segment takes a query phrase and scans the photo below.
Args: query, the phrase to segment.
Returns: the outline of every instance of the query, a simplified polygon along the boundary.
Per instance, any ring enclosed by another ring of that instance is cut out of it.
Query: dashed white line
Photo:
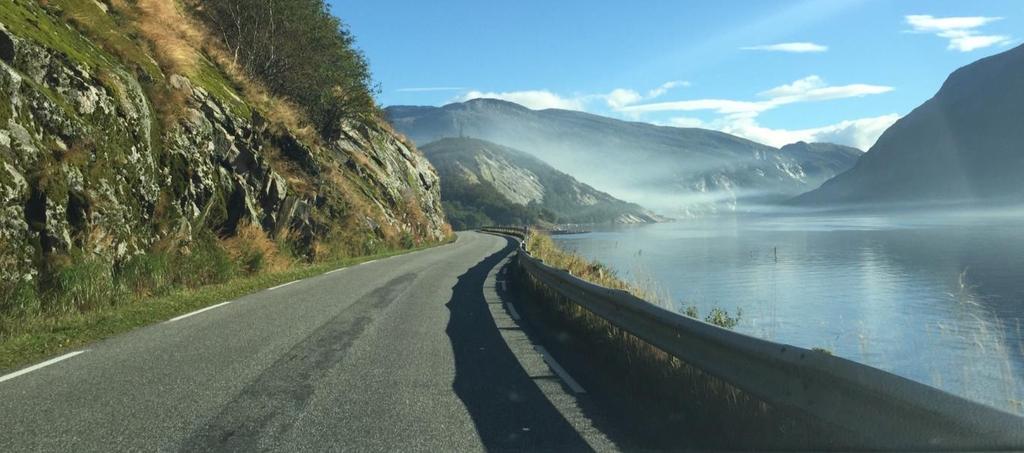
[[[270,288],[269,287],[267,291],[271,291],[285,287],[301,281],[302,280],[296,280],[290,282],[279,285]]]
[[[347,267],[343,267],[333,270],[329,271],[324,273],[324,275],[328,275],[336,273],[344,270],[348,268]]]
[[[87,351],[83,350],[66,354],[32,366],[4,376],[0,376],[0,383],[42,368],[76,356]]]
[[[182,315],[171,319],[164,323],[172,323],[204,312],[210,310],[226,305],[233,301],[227,301],[221,303],[197,310],[193,312]]]
[[[359,264],[362,265],[373,263],[378,261],[377,259],[373,259],[375,260],[366,261],[362,263]]]
[[[534,347],[542,356],[544,360],[549,366],[559,377],[574,393],[581,394],[586,393],[582,386],[569,375],[564,368],[553,359],[544,347],[539,345]]]
[[[515,308],[511,303],[505,303],[506,307],[509,312],[511,317],[516,321],[522,320],[519,314]]]

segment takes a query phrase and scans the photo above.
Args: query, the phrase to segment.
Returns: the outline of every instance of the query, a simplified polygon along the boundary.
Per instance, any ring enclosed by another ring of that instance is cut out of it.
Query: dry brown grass
[[[254,107],[272,124],[280,125],[308,143],[320,144],[322,140],[299,107],[285,99],[273,95],[260,83],[245,73],[228,52],[203,24],[186,11],[185,4],[177,0],[138,0],[131,2],[124,0],[110,0],[111,5],[120,12],[132,18],[141,35],[152,45],[154,56],[165,74],[176,73],[192,77],[197,73],[200,58],[209,58],[240,91],[247,103]],[[195,0],[185,0],[190,7]]]
[[[223,241],[223,246],[233,261],[242,265],[251,273],[275,273],[289,269],[294,263],[291,259],[282,254],[278,244],[271,240],[259,226],[247,223],[240,226],[234,236]]]
[[[209,38],[199,27],[182,9],[181,5],[176,0],[136,0],[134,4],[135,20],[140,31],[153,44],[156,58],[163,69],[174,73],[187,74],[194,72],[199,56],[197,44]],[[125,8],[128,4],[123,1],[117,1],[115,7]]]
[[[421,245],[425,239],[425,231],[430,222],[423,211],[421,202],[412,189],[408,189],[403,192],[404,205],[404,209],[406,220],[411,226],[414,236],[415,245]]]
[[[543,260],[547,265],[567,270],[573,275],[577,277],[598,285],[610,288],[624,290],[640,298],[662,306],[670,303],[653,288],[653,283],[647,282],[643,285],[625,281],[618,277],[614,271],[602,264],[591,261],[577,254],[566,251],[557,246],[549,235],[533,232],[530,236],[526,246],[532,255]]]

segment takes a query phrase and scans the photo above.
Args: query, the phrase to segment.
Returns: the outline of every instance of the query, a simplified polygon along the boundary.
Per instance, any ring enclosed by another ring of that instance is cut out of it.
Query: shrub
[[[137,255],[132,257],[116,268],[115,276],[118,284],[138,295],[145,296],[166,294],[173,286],[173,276],[171,270],[172,259],[165,253],[155,251],[150,253]]]
[[[173,256],[171,267],[174,276],[173,281],[177,284],[190,288],[194,288],[205,285],[225,282],[235,274],[236,267],[230,256],[211,234],[207,233],[199,236],[185,253]]]
[[[699,319],[699,311],[698,307],[691,305],[685,308],[684,314],[689,317],[697,319]]]
[[[266,271],[274,272],[283,270],[291,264],[281,251],[279,245],[269,238],[265,232],[258,226],[250,223],[246,223],[239,226],[235,236],[223,242],[225,250],[230,258],[238,264],[240,270],[250,275]]]
[[[414,236],[411,232],[405,231],[401,234],[400,242],[400,246],[404,249],[410,249],[416,246],[416,242]]]
[[[735,318],[729,315],[728,311],[716,307],[712,309],[705,319],[706,322],[721,327],[730,329],[739,324],[742,314],[742,309],[737,310]]]
[[[354,47],[354,38],[345,25],[331,14],[324,0],[192,0],[190,4],[197,16],[206,22],[234,60],[232,64],[239,66],[248,74],[260,80],[272,93],[290,98],[304,110],[323,135],[329,138],[338,134],[342,120],[376,112],[368,64],[363,54]]]

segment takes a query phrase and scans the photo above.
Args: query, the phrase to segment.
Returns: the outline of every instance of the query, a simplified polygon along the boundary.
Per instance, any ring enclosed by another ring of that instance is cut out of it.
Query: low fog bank
[[[669,217],[690,217],[734,211],[749,203],[758,204],[780,202],[819,187],[826,180],[851,167],[862,153],[857,149],[837,145],[800,143],[779,149],[720,132],[702,129],[668,127],[623,121],[580,112],[557,110],[534,111],[512,103],[489,99],[480,99],[441,107],[391,107],[387,109],[388,118],[395,127],[422,146],[443,138],[454,137],[478,138],[523,151],[597,189],[624,200],[636,203]]]

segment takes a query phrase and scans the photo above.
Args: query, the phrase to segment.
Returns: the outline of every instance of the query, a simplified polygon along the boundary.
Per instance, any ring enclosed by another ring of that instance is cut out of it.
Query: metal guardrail
[[[770,405],[819,424],[829,437],[822,447],[847,449],[924,450],[946,449],[965,450],[989,449],[1014,450],[1024,449],[1024,418],[1011,414],[869,366],[821,352],[769,341],[731,331],[663,309],[623,291],[602,287],[573,276],[566,271],[546,265],[521,246],[518,252],[518,266],[537,281],[610,323]],[[520,227],[493,227],[482,230],[512,236],[526,243],[530,229]]]
[[[528,227],[520,226],[490,226],[488,227],[481,228],[481,231],[502,234],[518,238],[521,242],[525,242],[528,238],[530,231]]]

